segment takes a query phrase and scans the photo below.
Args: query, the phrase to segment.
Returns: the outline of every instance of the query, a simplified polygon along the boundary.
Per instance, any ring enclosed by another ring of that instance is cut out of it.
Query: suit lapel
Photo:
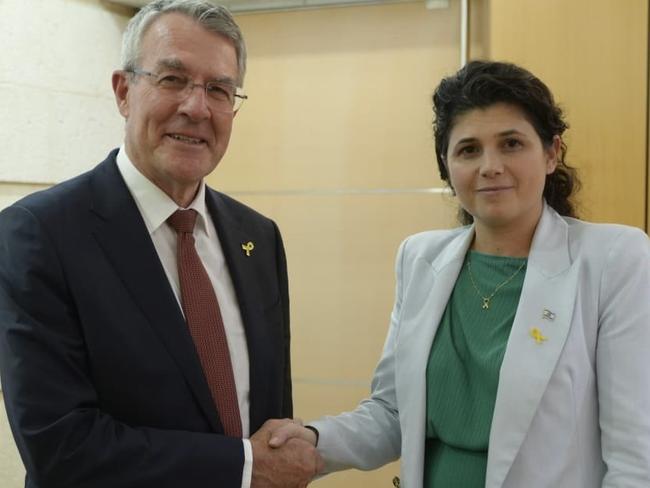
[[[527,270],[520,300],[502,364],[490,436],[486,488],[496,488],[501,487],[520,448],[561,353],[570,328],[577,284],[577,273],[570,268],[567,224],[552,210],[545,208],[532,243]],[[544,317],[544,310],[550,312]]]
[[[144,222],[116,166],[114,152],[95,170],[91,181],[93,204],[92,212],[96,215],[93,233],[98,243],[152,328],[159,336],[181,371],[202,410],[215,432],[221,432],[222,428],[193,343],[183,317]]]
[[[251,300],[249,296],[252,290],[249,285],[257,286],[256,282],[252,284],[248,278],[247,267],[255,258],[255,251],[249,257],[241,246],[250,242],[255,243],[257,236],[243,228],[241,222],[233,210],[222,198],[218,193],[206,187],[206,205],[215,225],[226,263],[234,285],[237,297],[242,314],[248,313],[249,308],[254,308],[258,301]]]
[[[432,343],[447,303],[461,269],[465,255],[473,237],[473,227],[458,235],[432,262],[426,262],[426,257],[416,258],[425,261],[421,264],[411,266],[415,274],[410,278],[401,311],[399,341],[396,353],[396,387],[404,445],[415,449],[402,459],[402,473],[415,473],[416,479],[406,480],[406,485],[421,486],[423,473],[426,408],[426,368]]]
[[[259,286],[264,286],[257,278],[260,268],[274,261],[265,259],[265,250],[259,248],[263,242],[268,242],[268,237],[261,236],[256,228],[250,229],[243,223],[233,205],[229,205],[226,198],[213,190],[206,189],[206,204],[214,223],[234,287],[246,336],[249,360],[250,401],[249,412],[251,434],[257,430],[269,416],[267,405],[270,395],[278,393],[267,391],[271,386],[267,382],[269,368],[278,359],[273,357],[274,348],[268,346],[275,338],[267,336],[271,328],[259,325],[267,323],[262,305],[268,301],[269,291],[262,290]],[[259,246],[253,251],[248,253],[241,247],[249,243]]]

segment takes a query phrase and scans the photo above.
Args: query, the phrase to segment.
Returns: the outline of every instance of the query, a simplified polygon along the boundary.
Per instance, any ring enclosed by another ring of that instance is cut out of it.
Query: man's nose
[[[210,117],[211,113],[209,107],[205,86],[200,84],[192,84],[187,87],[182,100],[179,106],[179,110],[186,115],[192,120],[202,120]]]

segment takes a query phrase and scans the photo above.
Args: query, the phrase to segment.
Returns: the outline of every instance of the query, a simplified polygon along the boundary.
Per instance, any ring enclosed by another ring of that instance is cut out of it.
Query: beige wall
[[[237,117],[230,150],[211,181],[222,188],[232,191],[362,188],[409,188],[435,185],[432,148],[430,95],[440,77],[458,68],[458,26],[456,2],[452,1],[452,9],[428,10],[420,3],[328,9],[238,16],[246,38],[250,57],[245,90],[250,97]]]
[[[0,392],[0,485],[4,488],[20,488],[24,487],[24,480],[25,472],[12,437],[5,412],[2,392]]]
[[[0,60],[0,105],[3,115],[0,119],[0,206],[31,191],[30,184],[55,183],[88,169],[101,160],[121,140],[123,123],[116,111],[110,87],[110,74],[119,64],[120,36],[132,9],[110,6],[99,0],[1,0],[0,5],[0,43],[4,49]]]
[[[487,32],[490,58],[505,59],[524,65],[547,82],[564,108],[571,127],[566,136],[569,147],[567,161],[579,168],[584,187],[580,195],[581,215],[588,220],[616,222],[646,228],[647,175],[646,142],[647,133],[648,0],[627,0],[616,2],[609,0],[489,0],[489,28]]]
[[[439,78],[458,69],[459,3],[453,0],[449,9],[427,10],[422,3],[415,3],[238,16],[248,43],[250,59],[246,87],[249,98],[236,120],[231,149],[209,182],[278,220],[287,250],[292,308],[292,345],[295,415],[307,419],[352,409],[368,394],[371,376],[382,349],[393,299],[393,265],[396,248],[405,236],[426,229],[450,226],[455,210],[450,197],[444,194],[437,175],[431,129],[431,93]],[[321,487],[389,486],[400,467],[392,465],[370,474],[350,471],[330,476],[314,484]]]

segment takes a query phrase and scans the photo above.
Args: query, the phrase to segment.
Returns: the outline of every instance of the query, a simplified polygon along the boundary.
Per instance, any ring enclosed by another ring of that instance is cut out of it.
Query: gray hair
[[[176,12],[186,15],[199,23],[206,29],[230,39],[233,43],[236,51],[238,66],[238,85],[242,86],[246,69],[246,48],[242,34],[229,11],[225,7],[213,4],[204,0],[155,0],[143,7],[129,22],[123,35],[121,61],[123,70],[131,70],[137,67],[141,54],[141,43],[145,32],[157,18],[166,13]]]

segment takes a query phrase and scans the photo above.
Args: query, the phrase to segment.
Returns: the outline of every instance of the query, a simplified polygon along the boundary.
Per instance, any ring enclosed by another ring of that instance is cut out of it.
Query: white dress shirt
[[[198,214],[194,232],[196,250],[203,263],[217,296],[225,330],[233,371],[241,420],[245,460],[242,478],[242,488],[250,488],[252,473],[252,449],[248,438],[250,434],[249,415],[249,361],[246,337],[234,288],[212,218],[208,213],[205,202],[205,183],[202,181],[194,201],[186,208],[195,210]],[[135,167],[122,145],[116,159],[118,168],[142,216],[181,310],[180,289],[177,265],[177,233],[165,222],[179,207],[174,201]]]

